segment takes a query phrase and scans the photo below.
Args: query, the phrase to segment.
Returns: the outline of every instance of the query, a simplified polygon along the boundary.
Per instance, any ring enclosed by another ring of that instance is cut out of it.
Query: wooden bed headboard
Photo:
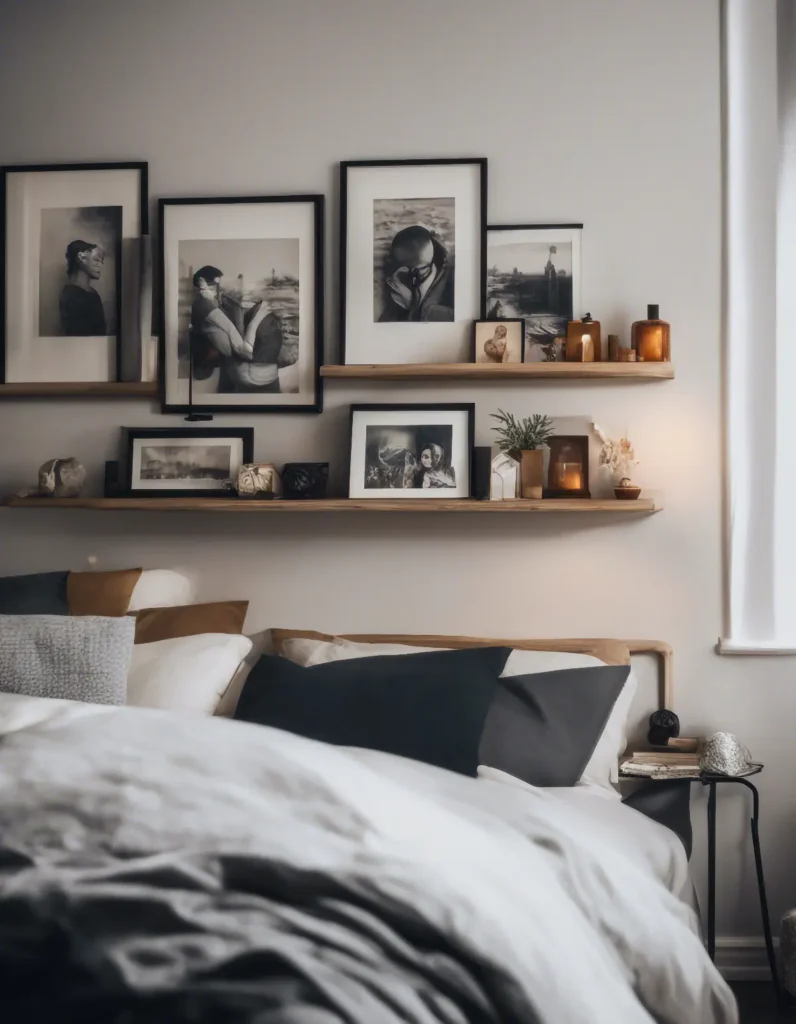
[[[608,664],[627,664],[633,654],[651,654],[658,660],[658,699],[661,708],[673,709],[673,650],[666,642],[651,640],[623,640],[592,638],[526,639],[485,638],[435,635],[389,634],[328,634],[303,630],[273,629],[271,633],[274,649],[278,654],[282,640],[297,638],[332,641],[335,636],[355,642],[366,643],[391,643],[425,647],[460,648],[487,646],[500,646],[523,650],[558,651],[591,655]]]

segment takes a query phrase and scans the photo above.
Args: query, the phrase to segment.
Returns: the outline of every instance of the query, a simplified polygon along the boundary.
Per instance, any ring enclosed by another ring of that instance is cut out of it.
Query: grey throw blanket
[[[7,1020],[100,1024],[257,1022],[263,1024],[463,1024],[470,1022],[549,1024],[648,1024],[652,1019],[680,1024],[735,1024],[733,1000],[702,950],[686,908],[628,862],[612,866],[606,852],[575,841],[578,826],[539,791],[526,792],[390,757],[335,748],[255,725],[137,709],[57,705],[54,713],[31,725],[14,725],[14,697],[0,696],[0,1005]]]

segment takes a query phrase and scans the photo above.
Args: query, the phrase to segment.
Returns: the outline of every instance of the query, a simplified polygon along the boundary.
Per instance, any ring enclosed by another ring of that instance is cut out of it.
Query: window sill
[[[720,655],[737,656],[796,656],[796,645],[790,646],[784,644],[770,643],[759,641],[735,641],[724,639],[719,639],[715,648],[715,652]]]

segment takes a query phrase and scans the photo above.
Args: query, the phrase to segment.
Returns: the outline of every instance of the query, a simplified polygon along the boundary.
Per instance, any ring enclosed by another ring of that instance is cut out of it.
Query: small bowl
[[[639,498],[642,490],[640,486],[616,486],[614,490],[615,497],[620,500],[635,500]]]

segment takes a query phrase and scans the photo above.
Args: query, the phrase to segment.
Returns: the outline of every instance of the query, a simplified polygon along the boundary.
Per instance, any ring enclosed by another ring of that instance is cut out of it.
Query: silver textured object
[[[40,467],[38,474],[40,495],[58,498],[72,498],[79,497],[86,479],[86,471],[83,465],[74,457],[49,460]]]
[[[751,756],[747,748],[743,746],[733,734],[724,732],[717,732],[708,737],[705,743],[700,761],[700,770],[707,773],[730,776],[739,776],[749,771],[753,766],[751,762]]]
[[[237,484],[237,494],[242,497],[254,497],[258,495],[268,495],[278,496],[282,491],[280,477],[275,467],[271,464],[254,463],[242,465],[239,470]]]

